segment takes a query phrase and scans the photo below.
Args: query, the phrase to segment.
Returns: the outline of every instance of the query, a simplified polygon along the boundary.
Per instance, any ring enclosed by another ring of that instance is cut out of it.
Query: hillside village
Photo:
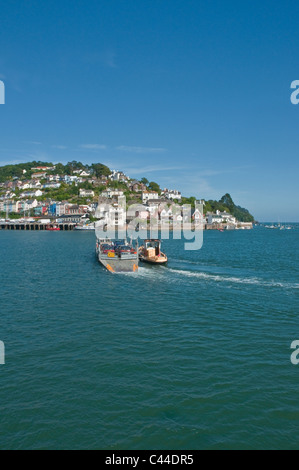
[[[103,164],[84,165],[79,162],[71,162],[66,165],[37,162],[22,165],[13,165],[0,168],[0,216],[2,221],[10,219],[18,220],[30,217],[41,221],[46,219],[55,220],[60,223],[84,224],[88,221],[102,220],[106,224],[124,225],[136,216],[136,211],[132,215],[126,209],[134,204],[141,206],[137,215],[143,220],[148,219],[155,220],[159,223],[181,223],[186,216],[185,209],[185,204],[192,204],[191,221],[196,223],[200,218],[199,210],[194,208],[195,201],[204,206],[204,223],[211,228],[215,226],[224,225],[228,228],[251,228],[254,219],[247,210],[235,206],[230,196],[226,195],[219,201],[209,201],[201,200],[197,201],[195,197],[186,198],[176,189],[160,188],[158,183],[150,182],[145,178],[138,180],[132,179],[121,171],[111,170]]]

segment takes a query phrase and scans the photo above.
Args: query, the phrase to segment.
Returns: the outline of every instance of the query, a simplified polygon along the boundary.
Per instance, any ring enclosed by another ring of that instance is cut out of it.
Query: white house
[[[73,176],[65,175],[64,178],[65,183],[70,184],[74,183],[78,183],[79,179],[78,176]]]
[[[166,207],[163,208],[160,213],[160,219],[162,223],[168,223],[171,219],[172,221],[173,213],[171,208],[166,206]]]
[[[197,208],[196,209],[192,211],[192,220],[196,226],[203,224],[204,220],[202,212]]]
[[[75,175],[79,175],[81,177],[89,177],[91,175],[90,172],[89,172],[85,170],[79,169],[81,170],[74,170],[73,173]]]
[[[163,196],[170,200],[176,200],[181,201],[182,197],[182,194],[180,192],[176,190],[172,190],[164,189],[164,191],[162,193]]]
[[[173,224],[176,225],[180,225],[183,221],[183,217],[181,212],[176,212],[178,213],[173,214]]]
[[[121,171],[115,170],[112,170],[112,172],[109,176],[109,179],[112,181],[126,182],[130,179]]]
[[[34,173],[32,176],[33,179],[42,179],[46,178],[47,174],[46,172],[42,172],[38,173]]]
[[[92,190],[80,189],[79,192],[79,196],[82,197],[92,197],[92,199],[95,195],[94,191]]]
[[[20,187],[20,189],[27,190],[25,189],[30,189],[32,185],[28,182],[24,182]]]
[[[37,189],[41,187],[41,184],[39,180],[34,180],[30,181],[27,181],[22,184],[18,186],[20,190],[33,189]]]
[[[146,210],[151,214],[157,214],[158,216],[159,210],[159,202],[157,201],[151,200],[153,201],[147,202]]]
[[[20,194],[20,198],[32,198],[39,197],[43,195],[43,193],[42,191],[38,189],[39,190],[33,191],[24,192]]]
[[[33,168],[32,167],[32,171],[39,171],[37,172],[46,171],[54,171],[56,167],[56,165],[55,167],[54,165],[50,167],[46,166],[41,166]]]
[[[11,191],[8,191],[0,197],[0,200],[11,199],[13,199],[16,195],[15,193]]]
[[[96,210],[96,216],[99,220],[100,225],[106,225],[110,227],[124,227],[126,223],[126,207],[117,203],[112,204],[99,204]]]
[[[84,170],[81,170],[79,174],[80,177],[89,177],[90,175],[90,173]]]
[[[217,209],[216,214],[210,213],[206,214],[208,215],[208,224],[217,224],[226,223],[234,225],[236,225],[237,222],[235,217],[230,214],[226,212],[221,212],[218,210]]]
[[[60,202],[56,204],[56,214],[57,216],[61,216],[61,215],[65,214],[65,208],[67,204],[67,203]]]
[[[36,206],[37,208],[38,203],[36,199],[32,200],[26,200],[24,204],[24,210],[27,211],[34,209]]]
[[[13,212],[17,212],[17,205],[14,200],[7,200],[3,202],[0,202],[0,211],[2,212],[6,212],[6,211],[10,213]]]
[[[61,180],[61,176],[59,175],[48,175],[47,177],[47,181],[52,182],[59,182]]]
[[[41,188],[42,185],[41,184],[39,180],[35,180],[31,182],[29,186],[31,190],[32,189],[36,189]]]
[[[43,188],[57,189],[60,188],[61,184],[61,183],[56,182],[52,182],[50,183],[45,183],[43,186]]]
[[[142,202],[145,203],[149,200],[158,199],[159,199],[159,195],[158,192],[152,191],[142,191]]]
[[[108,198],[117,197],[121,197],[125,194],[123,193],[125,192],[115,189],[108,188],[100,194],[102,195],[100,196]]]

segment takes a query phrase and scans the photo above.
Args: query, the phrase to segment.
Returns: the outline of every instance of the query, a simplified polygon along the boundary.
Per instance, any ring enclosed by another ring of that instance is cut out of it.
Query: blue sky
[[[6,89],[6,104],[0,106],[0,164],[35,160],[68,162],[73,159],[88,163],[101,162],[137,178],[144,176],[162,186],[181,190],[186,195],[217,199],[229,191],[236,203],[246,207],[260,220],[299,221],[298,195],[299,106],[291,105],[291,81],[299,79],[299,2],[247,1],[156,0],[144,1],[59,1],[43,2],[26,0],[1,3],[0,54],[0,79],[4,81]]]

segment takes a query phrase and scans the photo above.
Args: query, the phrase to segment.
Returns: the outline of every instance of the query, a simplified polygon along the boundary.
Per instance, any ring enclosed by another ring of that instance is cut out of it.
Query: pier
[[[75,226],[78,224],[74,223],[69,223],[63,222],[59,223],[55,222],[49,223],[27,222],[29,223],[22,222],[13,221],[9,222],[0,222],[0,230],[9,230],[42,231],[46,231],[48,228],[59,227],[60,231],[73,231]],[[236,226],[230,226],[226,224],[203,224],[201,227],[202,230],[223,230],[246,229],[252,229],[252,223],[240,223]],[[171,231],[182,230],[182,227],[173,225],[164,226],[159,224],[156,228],[160,230],[167,228]],[[190,230],[193,230],[197,227],[193,224],[185,224],[183,228],[190,228]],[[110,227],[113,229],[114,227]]]
[[[0,223],[0,230],[9,230],[42,231],[46,231],[49,227],[51,228],[55,226],[55,227],[59,227],[61,231],[71,231],[74,229],[75,223],[57,223],[53,224],[53,223],[48,224],[40,223],[19,223],[9,222],[7,223]]]

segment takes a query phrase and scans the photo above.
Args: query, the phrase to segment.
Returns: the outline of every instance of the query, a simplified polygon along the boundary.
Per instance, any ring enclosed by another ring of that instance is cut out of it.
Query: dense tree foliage
[[[10,180],[15,177],[20,178],[30,179],[33,173],[32,168],[39,167],[39,166],[52,167],[53,163],[37,161],[32,162],[24,163],[13,165],[7,165],[0,168],[0,182],[4,182]],[[74,171],[78,170],[82,170],[91,171],[96,177],[107,176],[111,175],[111,170],[106,166],[100,163],[95,163],[90,166],[74,160],[75,161],[69,162],[65,165],[61,163],[56,164],[54,171],[47,171],[48,175],[52,173],[61,175],[64,174],[68,175],[72,175]],[[23,173],[25,169],[26,173]]]
[[[150,182],[148,185],[149,190],[157,192],[160,194],[161,190],[159,184],[155,182]]]
[[[206,201],[205,208],[205,212],[216,212],[218,209],[221,213],[225,211],[233,215],[238,220],[241,222],[254,222],[254,217],[250,214],[248,210],[243,208],[239,206],[236,206],[232,199],[231,195],[227,193],[218,201],[210,200]]]
[[[111,173],[111,170],[106,166],[100,163],[94,163],[96,164],[92,164],[90,168],[94,175],[98,178],[104,176],[108,177]]]
[[[181,202],[181,204],[189,204],[194,205],[196,200],[196,198],[195,197],[191,197],[187,198],[186,197],[182,197]]]
[[[74,160],[75,161],[69,162],[66,164],[64,168],[65,173],[69,175],[72,175],[74,171],[80,170],[84,170],[86,169],[86,165],[84,165],[80,162],[78,162]]]
[[[13,165],[8,165],[1,167],[0,168],[0,182],[5,182],[12,179],[14,177],[20,178],[24,176],[23,170],[24,171],[25,169],[26,173],[25,174],[26,178],[30,178],[32,174],[32,168],[40,166],[52,166],[52,163],[47,163],[39,161],[35,161],[31,162]]]

